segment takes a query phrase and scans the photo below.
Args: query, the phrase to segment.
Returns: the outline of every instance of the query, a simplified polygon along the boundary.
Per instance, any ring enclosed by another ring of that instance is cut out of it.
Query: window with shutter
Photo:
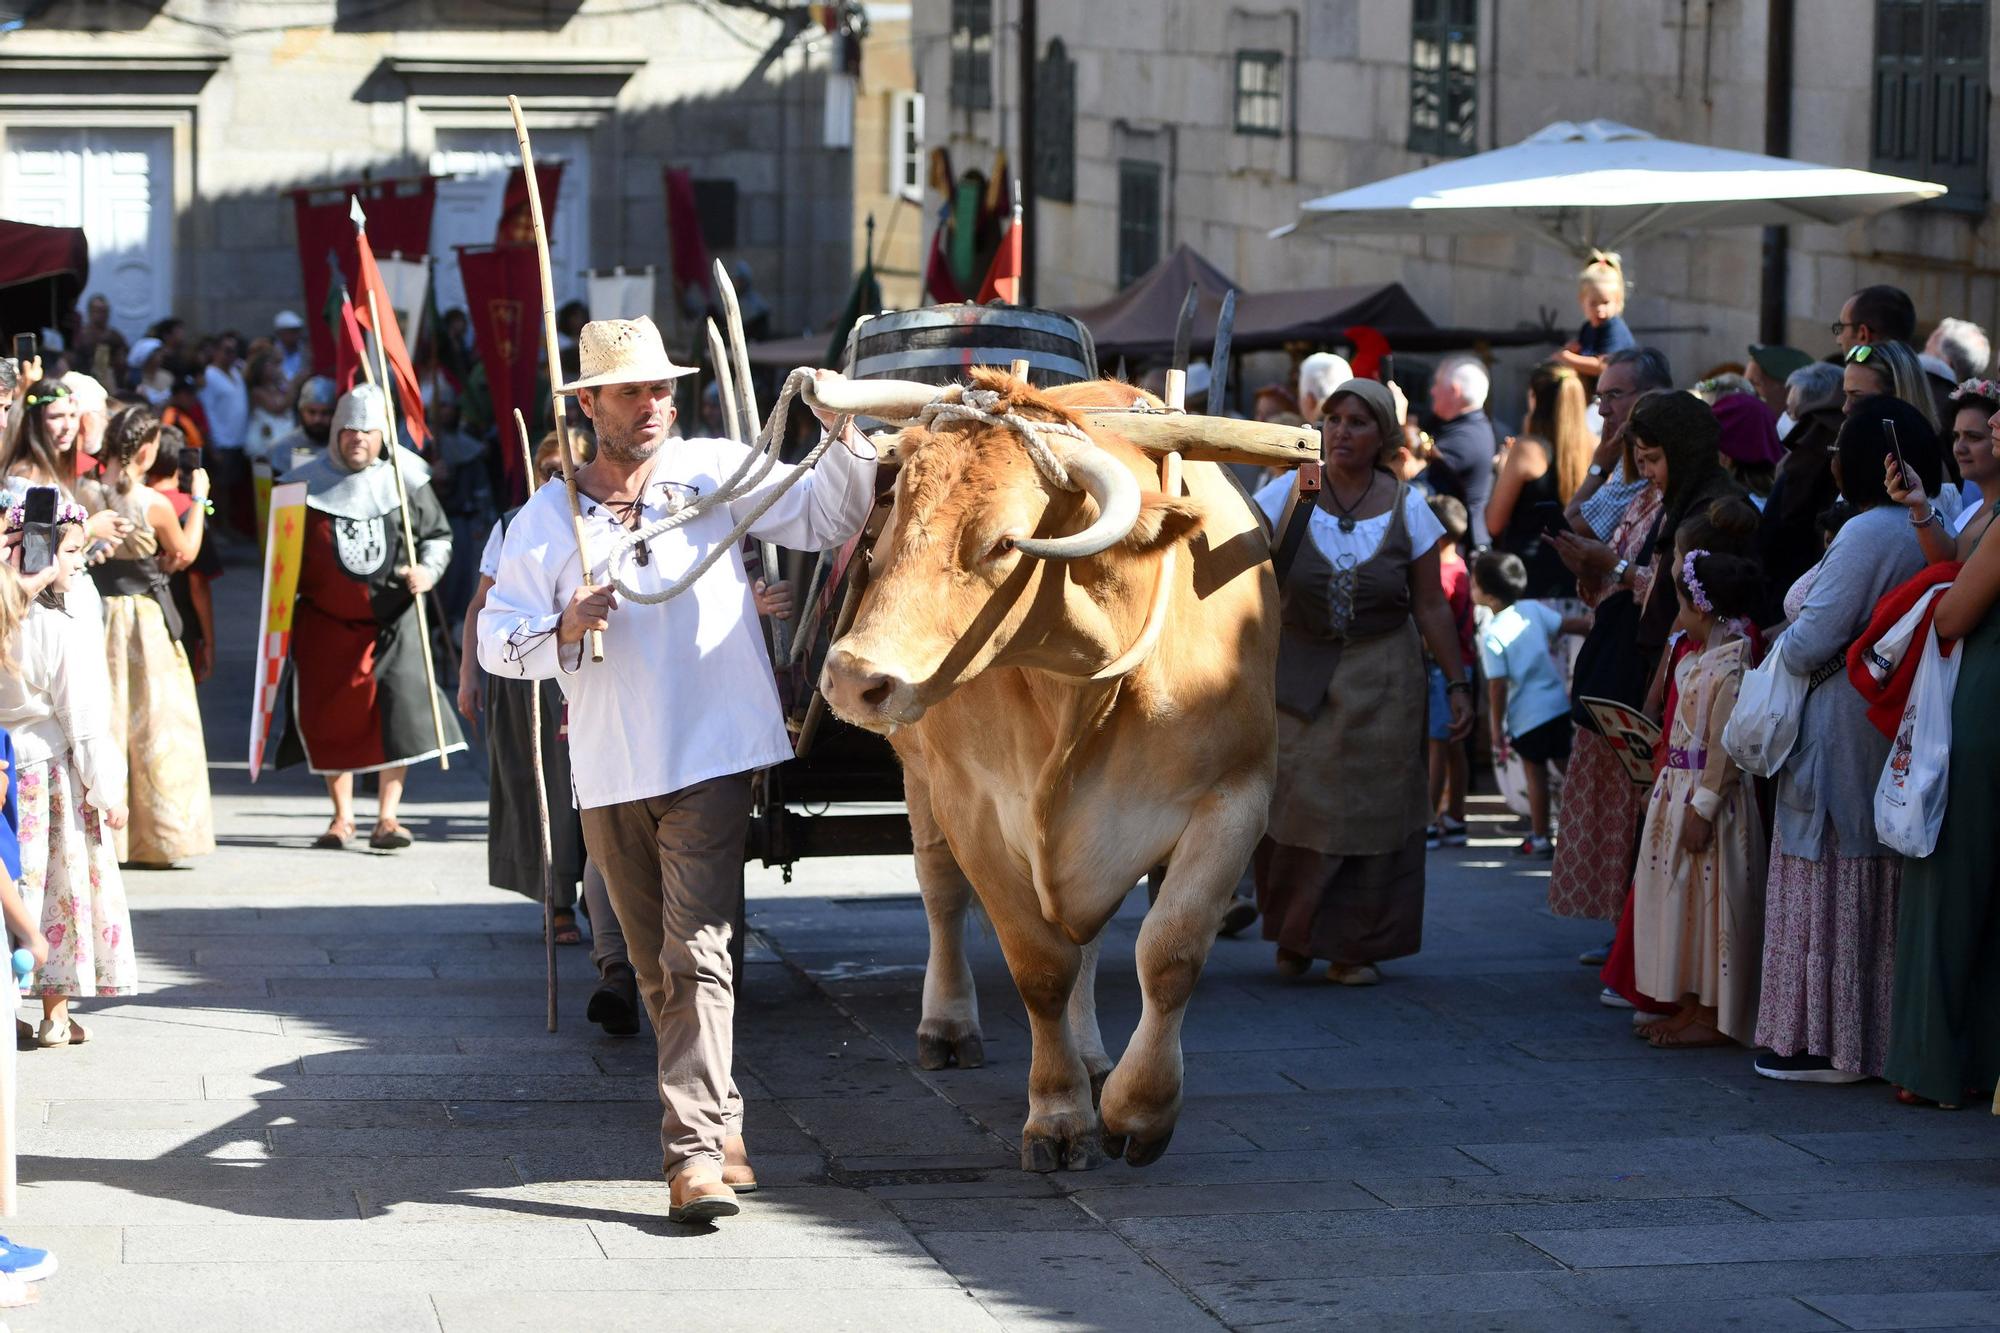
[[[1282,137],[1284,128],[1283,114],[1284,56],[1278,51],[1238,50],[1235,59],[1234,130],[1240,134]]]
[[[1413,0],[1410,72],[1410,120],[1409,147],[1412,151],[1437,156],[1464,156],[1476,152],[1478,88],[1477,0]]]
[[[1157,162],[1123,158],[1119,164],[1118,259],[1118,285],[1121,290],[1151,270],[1160,259],[1163,170]]]
[[[1944,184],[1950,191],[1937,206],[1982,211],[1987,200],[1988,0],[1876,0],[1873,129],[1870,164],[1877,170]]]
[[[953,108],[984,111],[992,106],[993,17],[991,0],[952,0],[951,58],[952,70],[950,101]]]

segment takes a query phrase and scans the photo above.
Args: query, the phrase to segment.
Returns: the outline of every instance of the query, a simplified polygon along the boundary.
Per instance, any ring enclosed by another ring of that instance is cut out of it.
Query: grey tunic
[[[1776,821],[1787,855],[1818,860],[1826,828],[1832,828],[1842,858],[1893,855],[1877,841],[1873,812],[1874,792],[1891,745],[1866,717],[1866,705],[1842,670],[1809,694],[1797,745],[1780,772],[1776,798]],[[1904,509],[1885,504],[1858,515],[1843,526],[1822,561],[1806,601],[1782,642],[1784,668],[1807,675],[1844,652],[1866,626],[1879,599],[1922,569],[1926,562]]]

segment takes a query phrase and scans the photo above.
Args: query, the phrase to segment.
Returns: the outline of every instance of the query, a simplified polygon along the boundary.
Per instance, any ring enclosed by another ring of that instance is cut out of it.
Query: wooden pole
[[[580,582],[585,589],[592,586],[590,563],[575,477],[576,468],[560,391],[562,377],[555,301],[550,255],[528,130],[518,97],[509,95],[507,100],[516,131],[537,254],[543,305],[545,353],[551,382],[555,429],[580,565]],[[588,636],[589,655],[592,662],[604,661],[603,633],[593,629]]]
[[[552,835],[542,741],[541,681],[529,679],[531,708],[530,729],[532,764],[538,820],[544,926],[547,1030],[552,1033],[558,1031],[556,948],[554,938],[554,900],[555,892]],[[517,406],[513,413],[525,461],[525,473],[532,491],[534,487],[534,453],[524,415]]]
[[[393,382],[383,339],[375,294],[372,288],[367,293],[371,327],[375,332],[376,351],[379,359],[379,378],[375,382],[383,402],[385,418],[385,443],[397,487],[401,531],[407,567],[412,570],[420,567],[410,514],[409,495],[400,460],[401,449],[390,404]],[[435,681],[426,607],[426,594],[417,594],[414,600],[424,679],[441,770],[449,770],[449,762],[441,707]]]

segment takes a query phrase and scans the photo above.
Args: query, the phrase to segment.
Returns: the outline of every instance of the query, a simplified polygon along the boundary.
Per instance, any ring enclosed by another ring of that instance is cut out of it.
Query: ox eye
[[[985,558],[986,562],[996,562],[1014,553],[1016,546],[1016,540],[1014,536],[1008,535],[998,539],[987,552]]]

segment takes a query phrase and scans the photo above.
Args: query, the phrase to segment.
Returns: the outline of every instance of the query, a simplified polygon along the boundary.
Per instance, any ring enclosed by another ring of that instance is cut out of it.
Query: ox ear
[[[1149,491],[1142,495],[1139,516],[1122,544],[1125,549],[1140,553],[1147,553],[1165,549],[1192,536],[1202,525],[1205,515],[1201,506],[1191,498],[1170,496],[1160,491]]]

